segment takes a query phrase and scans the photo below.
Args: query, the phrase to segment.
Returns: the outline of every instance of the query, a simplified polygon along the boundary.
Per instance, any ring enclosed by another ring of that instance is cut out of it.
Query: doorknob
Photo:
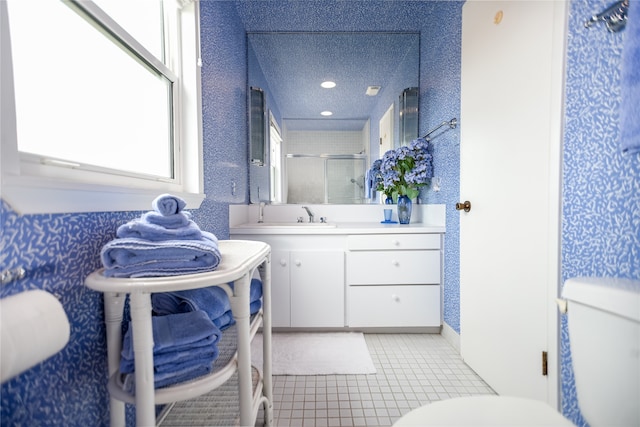
[[[466,201],[463,203],[456,203],[456,210],[464,210],[465,212],[469,212],[471,209],[471,205],[470,201]]]

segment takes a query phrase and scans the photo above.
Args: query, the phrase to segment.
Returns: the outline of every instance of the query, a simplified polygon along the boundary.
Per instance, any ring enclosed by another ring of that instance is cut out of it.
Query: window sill
[[[140,189],[116,186],[76,183],[55,179],[44,180],[40,177],[12,176],[4,176],[0,196],[15,211],[20,214],[37,214],[128,211],[146,211],[150,209],[153,200],[159,195],[165,193],[170,193],[184,199],[187,204],[186,209],[198,209],[206,196],[201,193],[195,193],[168,191],[153,189]]]

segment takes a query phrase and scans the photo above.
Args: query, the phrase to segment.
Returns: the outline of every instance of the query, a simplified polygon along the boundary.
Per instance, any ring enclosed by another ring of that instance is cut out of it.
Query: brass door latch
[[[466,201],[463,203],[456,203],[456,210],[461,211],[459,210],[464,210],[465,212],[469,212],[471,209],[471,205],[470,201]]]

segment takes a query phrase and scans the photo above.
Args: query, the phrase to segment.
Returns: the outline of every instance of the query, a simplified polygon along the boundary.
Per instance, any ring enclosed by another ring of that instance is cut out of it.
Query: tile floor
[[[456,350],[440,334],[364,334],[377,373],[367,375],[285,376],[273,376],[274,411],[274,427],[301,426],[325,427],[334,426],[390,426],[404,414],[427,403],[455,397],[482,394],[495,394],[493,390],[464,363]],[[180,426],[229,426],[238,412],[237,390],[231,386],[232,392],[217,391],[215,397],[207,395],[177,404],[160,423],[161,427]],[[255,427],[264,427],[263,410],[260,408]],[[213,413],[211,401],[223,403]]]
[[[458,353],[440,334],[365,334],[365,338],[377,372],[371,375],[285,376],[274,376],[274,426],[389,426],[407,412],[430,402],[461,396],[496,393],[464,363]],[[259,413],[256,426],[262,426],[262,413]]]

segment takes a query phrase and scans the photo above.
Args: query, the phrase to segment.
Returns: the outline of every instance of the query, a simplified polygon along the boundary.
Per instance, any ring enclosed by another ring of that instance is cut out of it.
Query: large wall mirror
[[[264,166],[250,165],[250,202],[268,201],[274,203],[330,203],[351,204],[372,202],[365,193],[364,177],[371,163],[379,157],[383,140],[386,148],[396,146],[417,135],[417,102],[411,105],[413,115],[405,117],[407,106],[403,96],[409,88],[416,97],[419,80],[419,34],[369,32],[347,33],[248,33],[248,86],[261,88],[264,93],[271,131],[267,131],[268,154]],[[407,135],[407,130],[415,129],[413,137]],[[402,123],[410,118],[414,122]]]

